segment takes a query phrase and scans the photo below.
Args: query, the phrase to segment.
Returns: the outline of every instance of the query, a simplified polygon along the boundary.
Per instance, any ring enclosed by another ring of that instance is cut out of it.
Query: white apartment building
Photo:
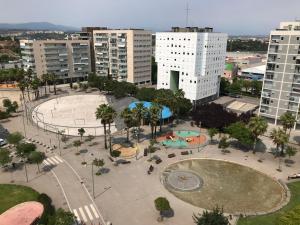
[[[35,74],[40,78],[43,74],[50,73],[55,74],[58,80],[65,81],[75,80],[79,79],[81,80],[87,77],[91,70],[90,43],[88,40],[20,40],[20,44],[24,68],[25,70],[32,69]]]
[[[150,84],[151,82],[151,62],[152,40],[151,32],[139,29],[109,30],[100,29],[102,30],[93,30],[93,37],[95,60],[95,73],[101,76],[109,76],[119,81],[126,81],[137,85]]]
[[[269,118],[277,124],[280,116],[286,112],[290,112],[296,116],[299,125],[300,93],[300,21],[296,22],[284,22],[280,23],[280,28],[270,32],[270,36],[266,70],[264,78],[260,105],[259,114],[265,117]]]
[[[172,32],[160,32],[156,33],[156,60],[158,68],[158,78],[157,89],[170,89],[174,91],[181,89],[185,92],[185,97],[189,99],[195,104],[209,101],[218,97],[219,93],[220,78],[224,71],[227,41],[227,34],[212,32],[212,28],[172,28]]]

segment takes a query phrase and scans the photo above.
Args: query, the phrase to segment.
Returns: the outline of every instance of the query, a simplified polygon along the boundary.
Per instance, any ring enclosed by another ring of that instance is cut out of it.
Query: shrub
[[[48,224],[49,218],[55,214],[55,209],[53,205],[52,204],[52,199],[47,195],[43,193],[38,196],[37,201],[44,205],[44,211],[39,221],[39,224]]]
[[[111,156],[117,158],[115,157],[119,157],[121,153],[120,151],[116,150],[115,150],[111,152]]]

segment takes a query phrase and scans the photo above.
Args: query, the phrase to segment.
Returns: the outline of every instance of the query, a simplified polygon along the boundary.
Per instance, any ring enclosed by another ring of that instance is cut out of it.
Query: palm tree
[[[155,137],[156,135],[156,129],[157,123],[160,119],[160,109],[157,104],[153,104],[149,109],[148,111],[149,111],[150,122],[151,128],[151,138],[154,139],[154,127],[155,129]]]
[[[57,79],[55,74],[54,73],[50,73],[52,74],[49,74],[49,79],[48,77],[49,81],[53,82],[52,83],[54,88],[54,95],[56,95],[57,94],[56,89],[56,83]]]
[[[29,90],[32,77],[33,72],[31,68],[29,68],[26,73],[26,80],[25,78],[26,84],[25,82],[27,91],[29,102],[30,100],[30,94]]]
[[[144,104],[142,101],[141,103],[137,103],[135,108],[132,111],[134,115],[135,119],[136,118],[138,122],[138,134],[137,139],[138,137],[138,143],[139,141],[140,131],[140,127],[143,119],[144,119],[146,111],[145,106],[144,108]]]
[[[286,134],[287,132],[288,129],[289,131],[289,137],[290,135],[291,129],[292,129],[297,121],[294,115],[290,112],[287,112],[285,113],[280,116],[280,120],[283,126],[283,130],[284,130]]]
[[[41,82],[39,78],[35,77],[34,78],[30,83],[31,90],[32,88],[34,91],[35,96],[35,100],[37,100],[39,97],[39,89]]]
[[[73,146],[77,148],[77,152],[79,155],[78,147],[80,147],[82,143],[81,142],[80,140],[76,140],[73,142]]]
[[[263,118],[259,116],[256,116],[251,118],[248,124],[248,127],[252,133],[253,137],[254,137],[254,141],[253,152],[255,153],[257,141],[258,141],[258,137],[263,134],[267,131],[268,125],[267,121]]]
[[[34,151],[30,153],[28,158],[32,161],[32,162],[37,164],[38,172],[40,172],[40,170],[39,165],[43,162],[46,157],[44,152]]]
[[[23,101],[25,102],[25,95],[26,83],[27,82],[23,79],[19,81],[18,86],[22,94]]]
[[[214,128],[209,128],[208,131],[208,135],[209,133],[211,144],[213,141],[213,137],[219,132],[218,129]]]
[[[271,132],[270,136],[272,139],[274,144],[276,144],[277,153],[279,153],[279,149],[281,146],[281,150],[280,154],[283,155],[284,147],[287,142],[288,142],[288,138],[289,138],[287,134],[280,128],[276,129],[274,128]]]
[[[83,128],[79,128],[78,131],[79,136],[80,134],[81,140],[82,142],[82,138],[85,132],[85,129]]]
[[[121,119],[122,117],[126,126],[127,132],[127,142],[129,142],[129,134],[130,130],[129,130],[132,126],[134,122],[134,119],[132,111],[128,108],[125,108],[121,113]]]
[[[179,120],[179,113],[180,107],[179,103],[180,99],[184,98],[185,93],[182,89],[178,89],[174,94],[175,100],[176,113],[177,123]]]
[[[103,124],[104,129],[105,141],[105,149],[107,149],[107,134],[106,125],[108,125],[109,127],[109,131],[110,133],[110,124],[113,123],[115,118],[116,118],[117,114],[115,110],[110,106],[107,104],[101,104],[97,109],[95,113],[96,115],[96,119],[100,119],[102,124]],[[110,150],[111,152],[111,149]]]
[[[49,74],[42,74],[41,78],[44,85],[45,91],[45,96],[47,93],[47,87],[49,79]]]

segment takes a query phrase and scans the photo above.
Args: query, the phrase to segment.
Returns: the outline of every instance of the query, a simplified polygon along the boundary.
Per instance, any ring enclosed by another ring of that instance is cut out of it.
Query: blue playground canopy
[[[140,102],[133,102],[128,106],[130,110],[134,109],[136,106],[136,104],[141,103],[143,103],[144,107],[149,109],[151,107],[152,103],[153,102],[142,101]],[[166,119],[172,116],[172,113],[169,107],[163,106],[162,115],[162,119]]]

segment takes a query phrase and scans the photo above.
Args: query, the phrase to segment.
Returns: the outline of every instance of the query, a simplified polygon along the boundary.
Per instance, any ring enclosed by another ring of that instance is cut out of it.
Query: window
[[[293,57],[293,60],[296,60],[296,57]]]
[[[279,68],[279,65],[276,65],[276,68]]]
[[[297,37],[297,40],[300,40],[300,37]]]
[[[284,40],[284,37],[281,37],[281,40]]]

